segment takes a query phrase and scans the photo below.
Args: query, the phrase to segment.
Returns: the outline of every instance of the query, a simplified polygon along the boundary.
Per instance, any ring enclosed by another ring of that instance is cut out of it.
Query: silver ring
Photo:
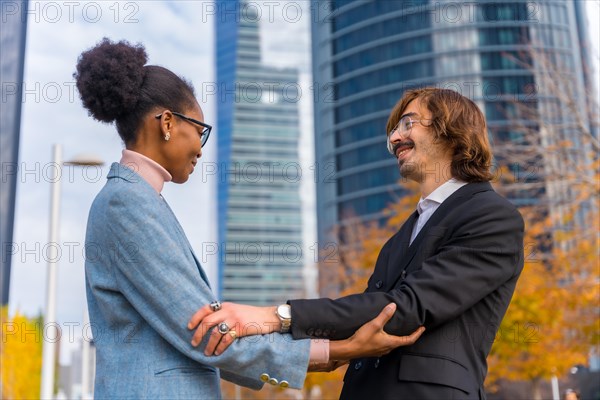
[[[210,306],[211,310],[214,312],[221,310],[222,306],[222,304],[217,300],[216,300],[212,302],[211,301]]]
[[[218,325],[218,329],[219,333],[223,334],[223,335],[228,333],[230,330],[229,326],[224,322],[222,322]]]

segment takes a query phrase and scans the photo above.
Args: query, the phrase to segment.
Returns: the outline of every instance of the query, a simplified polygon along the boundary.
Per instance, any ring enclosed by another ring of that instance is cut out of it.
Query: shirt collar
[[[449,197],[457,190],[468,183],[460,181],[455,178],[451,178],[437,188],[425,198],[426,199],[421,198],[418,203],[417,208],[418,213],[420,214],[431,207],[438,206]]]
[[[130,168],[138,174],[145,180],[159,193],[162,191],[165,182],[170,182],[172,178],[171,174],[166,169],[156,162],[143,154],[130,150],[124,149],[122,153],[122,157],[119,163]]]

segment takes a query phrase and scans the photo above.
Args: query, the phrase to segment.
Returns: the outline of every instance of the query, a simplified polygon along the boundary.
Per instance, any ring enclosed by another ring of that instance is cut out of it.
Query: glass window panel
[[[408,39],[383,45],[368,49],[341,59],[334,63],[334,69],[336,76],[339,76],[357,69],[383,62],[417,54],[431,51],[431,36],[427,35]]]
[[[430,25],[430,13],[425,11],[412,14],[406,14],[380,23],[369,25],[341,36],[333,41],[333,53],[336,54],[344,51],[359,45],[367,43],[384,37],[391,36],[414,31],[426,28]]]
[[[385,117],[381,117],[357,124],[353,124],[346,128],[336,130],[336,146],[342,146],[362,140],[385,134],[386,132],[387,116]]]
[[[397,65],[363,74],[347,80],[335,86],[336,99],[340,99],[366,90],[414,79],[433,76],[432,60],[422,60],[415,62]]]
[[[338,171],[341,171],[350,168],[387,159],[391,157],[388,151],[387,152],[386,142],[382,133],[380,133],[382,139],[380,143],[376,143],[371,145],[365,146],[339,154],[336,158]]]
[[[336,31],[377,16],[384,15],[387,13],[400,10],[407,10],[414,7],[418,7],[427,4],[429,0],[410,0],[409,2],[402,0],[387,0],[385,1],[373,1],[363,2],[364,4],[353,8],[334,17],[333,20],[333,31]],[[347,0],[339,3],[343,4],[350,3]],[[337,3],[335,8],[338,8]]]

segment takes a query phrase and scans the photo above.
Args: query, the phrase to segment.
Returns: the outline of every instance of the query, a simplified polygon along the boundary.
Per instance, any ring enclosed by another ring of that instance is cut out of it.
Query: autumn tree
[[[42,356],[42,346],[41,317],[36,319],[30,319],[18,313],[9,319],[7,307],[3,306],[1,311],[2,329],[2,343],[0,349],[1,371],[1,391],[3,399],[32,399],[39,398],[40,394]]]
[[[598,247],[597,238],[582,238],[566,251],[556,246],[550,254],[539,251],[536,238],[552,229],[549,217],[539,220],[525,212],[524,216],[527,222],[525,243],[526,253],[525,266],[517,286],[513,299],[497,334],[489,359],[489,374],[486,384],[491,390],[499,379],[531,382],[531,398],[541,399],[540,385],[542,380],[549,379],[554,375],[562,376],[574,365],[587,363],[587,358],[591,349],[598,345],[597,314],[598,300],[597,261],[595,253]]]
[[[572,72],[556,54],[542,52],[531,48],[519,62],[534,75],[536,84],[530,87],[530,94],[509,104],[506,112],[513,122],[511,140],[494,137],[496,145],[494,151],[499,168],[497,190],[509,197],[531,196],[533,201],[520,209],[526,223],[525,250],[525,267],[489,357],[490,368],[487,383],[491,389],[499,379],[530,381],[531,385],[531,398],[541,399],[540,383],[554,376],[563,376],[575,364],[586,364],[590,353],[599,349],[598,306],[600,277],[598,260],[599,236],[598,212],[599,208],[599,173],[598,110],[594,95],[582,96]]]

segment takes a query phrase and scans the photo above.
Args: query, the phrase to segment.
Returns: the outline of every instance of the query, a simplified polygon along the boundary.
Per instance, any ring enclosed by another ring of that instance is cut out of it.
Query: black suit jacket
[[[442,203],[409,246],[409,241],[417,213],[413,214],[396,234],[383,246],[365,292],[337,299],[290,300],[292,311],[292,333],[295,338],[317,337],[333,339],[348,338],[363,324],[374,318],[390,302],[397,303],[397,311],[385,328],[386,332],[398,335],[409,334],[422,324],[427,329],[415,345],[398,348],[384,357],[352,360],[345,376],[341,399],[484,399],[483,384],[487,371],[486,359],[523,267],[523,219],[514,206],[494,191],[489,183],[471,183],[460,188]]]

